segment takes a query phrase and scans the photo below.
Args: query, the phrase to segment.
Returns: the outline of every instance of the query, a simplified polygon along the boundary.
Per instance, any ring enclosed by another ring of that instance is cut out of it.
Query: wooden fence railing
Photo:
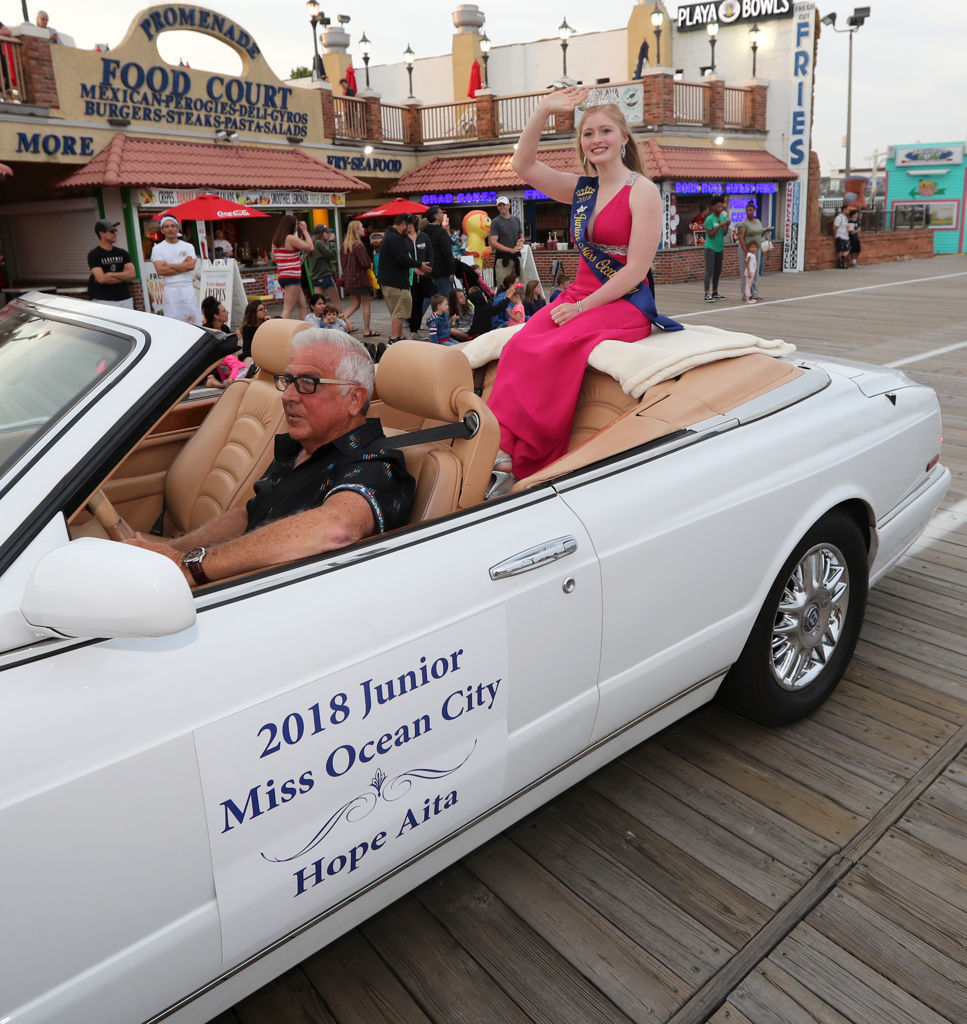
[[[752,117],[751,110],[751,95],[749,89],[729,87],[725,86],[724,91],[724,127],[731,128],[750,128]]]
[[[495,131],[498,136],[515,136],[520,134],[544,93],[530,93],[507,96],[501,96],[496,99],[496,120]],[[555,130],[553,118],[548,118],[542,132],[551,132]]]
[[[404,113],[406,108],[402,106],[383,103],[380,108],[383,142],[403,143],[407,141],[404,123]]]
[[[696,84],[680,82],[674,82],[673,111],[674,121],[679,124],[708,125],[710,120],[710,90],[707,84]]]
[[[0,37],[0,101],[11,102],[22,102],[28,99],[24,94],[24,80],[21,53],[21,41],[14,37]]]
[[[472,101],[428,106],[421,107],[422,135],[424,143],[475,139],[477,135],[476,106]]]
[[[368,138],[366,118],[366,105],[365,101],[351,97],[333,97],[336,137],[363,140]]]

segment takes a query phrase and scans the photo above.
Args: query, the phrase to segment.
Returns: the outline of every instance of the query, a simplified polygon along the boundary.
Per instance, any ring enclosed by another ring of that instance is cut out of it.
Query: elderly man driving
[[[190,584],[199,585],[241,573],[345,547],[371,534],[402,526],[408,519],[415,487],[400,451],[378,449],[384,435],[379,420],[366,418],[374,383],[374,365],[364,347],[342,331],[309,328],[293,338],[292,353],[285,373],[276,376],[289,433],[275,436],[275,459],[255,487],[255,496],[244,506],[226,511],[193,532],[168,543],[137,535],[126,542],[161,553],[179,563]]]

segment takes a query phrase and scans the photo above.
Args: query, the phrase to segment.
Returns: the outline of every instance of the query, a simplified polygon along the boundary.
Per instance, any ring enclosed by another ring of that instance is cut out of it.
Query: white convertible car
[[[762,722],[782,724],[817,708],[844,673],[862,623],[867,589],[920,533],[947,489],[937,397],[898,372],[826,360],[751,354],[699,366],[629,397],[610,377],[588,370],[567,455],[502,498],[484,501],[499,433],[484,400],[491,373],[474,374],[460,350],[409,341],[392,347],[378,368],[375,411],[395,433],[455,422],[453,436],[403,448],[419,484],[412,524],[344,550],[190,590],[176,566],[159,555],[115,542],[120,521],[167,537],[185,531],[248,497],[283,421],[270,374],[284,369],[291,334],[307,325],[270,320],[254,340],[261,376],[233,384],[217,396],[183,397],[219,358],[221,340],[192,326],[134,312],[30,293],[0,313],[0,1016],[11,1024],[205,1021],[620,753],[713,697]]]

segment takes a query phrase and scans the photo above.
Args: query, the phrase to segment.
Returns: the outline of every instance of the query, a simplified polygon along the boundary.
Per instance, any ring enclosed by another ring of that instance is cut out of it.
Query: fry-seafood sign
[[[325,910],[466,823],[503,796],[507,736],[506,624],[503,610],[495,608],[197,730],[194,735],[201,773],[222,932],[223,957],[227,960],[253,950]]]

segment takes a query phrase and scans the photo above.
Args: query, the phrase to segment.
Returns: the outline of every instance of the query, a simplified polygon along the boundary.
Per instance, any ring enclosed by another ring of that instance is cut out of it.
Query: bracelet
[[[578,313],[583,313],[583,309],[582,300],[577,300],[577,304],[576,302]]]

